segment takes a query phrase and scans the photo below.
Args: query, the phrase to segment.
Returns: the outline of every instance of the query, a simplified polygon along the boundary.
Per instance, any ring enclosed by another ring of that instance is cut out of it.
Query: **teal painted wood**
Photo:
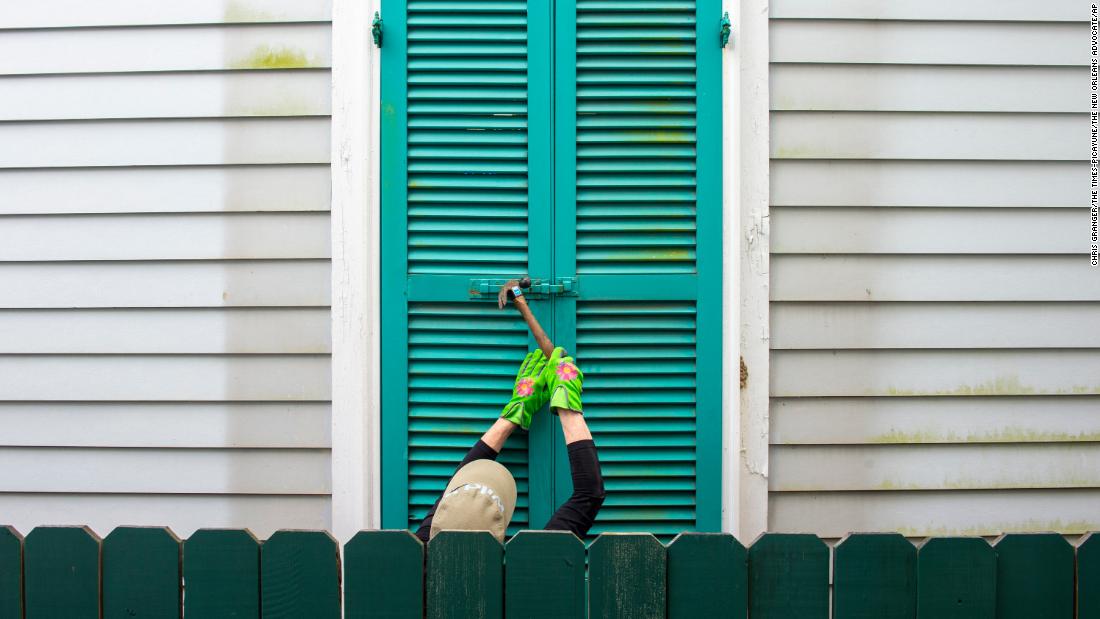
[[[385,0],[381,9],[387,26],[387,42],[382,51],[382,356],[387,359],[382,371],[383,527],[417,527],[446,484],[458,462],[500,412],[508,398],[518,363],[532,346],[523,323],[514,311],[500,312],[490,300],[470,301],[468,281],[472,278],[513,277],[529,272],[534,277],[549,277],[551,246],[549,172],[550,100],[549,21],[530,22],[525,3],[483,5],[477,2],[413,3]],[[516,477],[519,496],[510,531],[526,527],[531,518],[531,490],[535,492],[535,515],[542,521],[552,510],[550,421],[539,418],[530,434],[516,433],[500,458]],[[542,457],[529,467],[529,439]]]
[[[589,598],[589,616],[594,619],[653,619],[666,617],[667,611],[667,556],[665,547],[654,537],[648,534],[602,534],[594,541],[589,550],[590,593]]]
[[[896,533],[858,533],[848,535],[834,549],[834,585],[833,589],[834,619],[914,619],[916,615],[916,574],[917,548],[903,536]]]
[[[722,395],[725,369],[722,351],[723,331],[723,304],[722,287],[723,251],[722,122],[723,112],[722,97],[721,50],[714,40],[714,29],[722,9],[721,0],[696,0],[696,9],[696,161],[696,268],[699,285],[697,301],[696,450],[696,529],[702,531],[721,531],[722,449]]]
[[[103,614],[104,619],[150,618],[164,619],[181,617],[180,540],[169,529],[153,527],[117,527],[102,541],[102,592]]]
[[[26,619],[98,619],[100,614],[100,539],[88,527],[36,527],[26,537],[24,544],[24,575]]]
[[[1074,610],[1074,547],[1059,533],[1015,533],[1002,536],[994,543],[997,571],[996,596],[996,619],[1051,619],[1072,617]]]
[[[505,615],[509,617],[523,617],[533,619],[570,619],[584,616],[586,604],[585,573],[585,549],[583,544],[572,532],[554,531],[522,531],[508,541],[505,547]]]
[[[677,536],[668,547],[668,614],[670,619],[694,619],[700,617],[725,617],[731,619],[747,618],[748,604],[748,574],[747,549],[730,534],[698,533],[686,533]]]
[[[759,537],[749,549],[749,615],[754,619],[828,619],[828,591],[829,549],[821,540],[810,534],[788,534],[768,533]]]
[[[531,277],[549,280],[553,277],[554,236],[553,139],[553,25],[553,2],[529,2],[527,8],[527,112],[528,134],[528,216],[527,235],[528,261],[527,272]],[[545,409],[535,416],[529,434],[529,515],[526,522],[517,522],[510,531],[544,526],[555,508],[555,451],[561,441],[555,418]],[[554,342],[559,345],[553,310],[553,299],[529,303],[537,319]],[[530,338],[528,346],[533,350],[537,345]]]
[[[206,619],[258,619],[260,615],[260,544],[250,531],[230,529],[199,529],[183,543],[183,570],[185,587],[184,604],[184,617],[202,617]]]
[[[386,45],[380,49],[380,203],[380,253],[381,357],[387,361],[381,365],[381,491],[383,499],[381,503],[382,526],[386,528],[405,528],[409,526],[408,419],[407,285],[407,172],[407,3],[403,0],[381,0],[381,14],[385,16]]]
[[[407,530],[390,531],[360,531],[344,546],[344,585],[345,617],[349,619],[420,619],[423,615],[424,547],[420,540]]]
[[[266,619],[298,618],[303,619],[339,619],[341,606],[340,585],[340,566],[337,543],[326,531],[307,531],[279,530],[261,545],[261,615]]]
[[[684,530],[716,531],[720,530],[722,357],[721,286],[699,287],[698,281],[721,282],[721,62],[718,45],[703,44],[712,38],[720,2],[654,2],[608,9],[602,3],[557,1],[555,99],[555,276],[577,276],[580,293],[578,300],[555,299],[558,325],[576,310],[576,360],[585,372],[586,415],[601,453],[608,496],[592,532],[650,531],[666,539]],[[661,332],[663,320],[675,323],[673,332]],[[560,451],[556,467],[567,465]]]
[[[918,618],[923,619],[992,619],[995,615],[996,591],[996,562],[994,550],[984,539],[977,537],[946,537],[928,539],[918,550]]]
[[[0,526],[0,617],[10,617],[15,618],[22,617],[23,609],[22,591],[23,593],[22,552],[23,536],[11,526]]]
[[[1076,569],[1077,619],[1100,619],[1100,533],[1092,532],[1082,538],[1078,543],[1076,550]]]
[[[503,547],[490,533],[482,531],[443,531],[435,536],[429,544],[426,577],[426,610],[428,619],[500,619],[503,615]]]

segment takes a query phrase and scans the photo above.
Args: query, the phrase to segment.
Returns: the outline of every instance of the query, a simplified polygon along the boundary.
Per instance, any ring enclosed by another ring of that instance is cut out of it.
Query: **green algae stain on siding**
[[[975,525],[964,527],[950,527],[930,524],[926,526],[907,526],[897,528],[897,532],[907,537],[944,536],[960,535],[965,536],[982,536],[999,535],[1003,533],[1010,533],[1044,531],[1051,531],[1063,534],[1080,534],[1095,530],[1100,526],[1100,520],[1087,521],[1079,520],[1064,522],[1060,520],[1043,520],[1034,519],[1018,522],[999,522]]]
[[[868,442],[876,444],[924,444],[947,443],[1025,443],[1070,442],[1100,442],[1100,432],[1081,432],[1077,433],[1046,431],[1016,426],[1006,426],[987,430],[959,433],[934,429],[924,429],[908,431],[893,428],[888,432],[871,437]]]
[[[311,59],[305,51],[299,48],[284,45],[272,46],[264,44],[255,47],[245,56],[231,62],[230,67],[234,69],[272,69],[305,68],[320,66],[316,59]]]
[[[227,23],[269,22],[274,20],[276,16],[267,11],[259,10],[252,7],[248,3],[237,0],[230,0],[226,5],[223,14],[223,19]]]

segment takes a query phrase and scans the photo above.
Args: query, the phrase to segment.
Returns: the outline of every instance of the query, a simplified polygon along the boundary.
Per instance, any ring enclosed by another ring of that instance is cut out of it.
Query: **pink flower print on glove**
[[[534,391],[534,380],[530,378],[523,378],[516,382],[515,391],[516,395],[523,397],[530,396]]]
[[[578,376],[578,369],[574,364],[567,362],[562,362],[556,367],[556,372],[559,379],[563,381],[570,381],[574,379]]]

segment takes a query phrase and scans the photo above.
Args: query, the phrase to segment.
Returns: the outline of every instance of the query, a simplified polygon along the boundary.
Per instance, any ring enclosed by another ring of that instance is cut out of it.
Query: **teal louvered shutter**
[[[573,349],[585,374],[585,413],[598,445],[608,496],[592,534],[608,531],[648,531],[669,536],[684,530],[719,530],[720,524],[722,362],[721,353],[721,84],[718,33],[719,2],[712,0],[558,0],[556,20],[555,177],[555,276],[577,276],[580,297],[554,300],[557,340]],[[568,495],[568,468],[556,468],[556,499]]]
[[[458,462],[499,413],[510,392],[518,362],[533,345],[523,322],[514,311],[500,312],[494,303],[469,299],[470,279],[549,274],[550,236],[530,232],[550,228],[549,176],[528,173],[539,164],[548,169],[550,96],[533,97],[549,80],[549,19],[529,31],[526,2],[510,0],[383,0],[384,38],[382,73],[382,393],[383,527],[415,527],[440,493]],[[501,457],[516,478],[520,494],[511,529],[518,530],[549,516],[551,460],[548,441],[532,447],[526,433],[516,432]],[[549,303],[534,300],[533,309],[549,323]],[[542,419],[530,436],[550,436],[548,419]],[[527,53],[535,41],[543,52]],[[540,455],[529,468],[529,452]]]

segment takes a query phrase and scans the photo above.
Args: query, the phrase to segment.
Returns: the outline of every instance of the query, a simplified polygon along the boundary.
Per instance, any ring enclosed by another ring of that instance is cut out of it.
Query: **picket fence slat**
[[[1077,619],[1100,619],[1100,532],[1091,532],[1079,541],[1076,552]]]
[[[319,619],[339,619],[341,606],[340,593],[340,567],[337,541],[326,531],[279,530],[261,545],[260,567],[261,605],[263,619],[276,619],[309,617]]]
[[[981,537],[947,537],[928,539],[918,550],[918,619],[994,619],[996,603],[996,557],[992,546]]]
[[[37,527],[28,534],[24,543],[24,566],[26,619],[100,619],[100,561],[101,539],[87,527],[64,526],[59,527]]]
[[[11,526],[0,526],[0,617],[22,617],[23,605],[22,595],[23,585],[23,537]]]
[[[668,615],[670,619],[693,619],[699,617],[727,617],[731,619],[743,619],[747,617],[748,595],[748,566],[747,549],[730,534],[696,533],[683,533],[674,538],[668,548]]]
[[[180,559],[180,541],[169,529],[154,527],[118,527],[104,538],[102,546],[102,590],[103,618],[108,619],[129,619],[136,617],[179,618],[181,614]]]
[[[895,533],[856,533],[846,537],[834,548],[834,619],[914,619],[916,615],[916,594],[917,548],[902,535]]]
[[[572,532],[558,531],[521,531],[505,544],[505,615],[509,617],[523,617],[533,619],[566,619],[585,616],[585,546]]]
[[[813,534],[786,534],[764,533],[749,548],[749,616],[755,619],[828,619],[828,592],[829,548]]]
[[[431,619],[499,619],[503,618],[503,547],[489,532],[455,531],[444,531],[439,533],[429,542],[426,581],[427,616]]]
[[[1014,533],[1003,535],[994,543],[997,570],[996,601],[998,619],[1037,619],[1065,617],[1073,617],[1074,548],[1058,533]]]
[[[184,612],[185,617],[202,617],[212,619],[259,619],[260,613],[259,569],[260,565],[260,544],[250,531],[237,529],[200,529],[183,543],[183,570],[185,587]]]
[[[589,550],[590,587],[589,616],[594,619],[656,619],[666,617],[667,552],[665,547],[651,534],[619,533],[603,533],[593,542]]]
[[[350,619],[420,619],[423,615],[424,548],[422,542],[409,531],[401,530],[360,531],[344,547],[345,599],[345,618]]]

